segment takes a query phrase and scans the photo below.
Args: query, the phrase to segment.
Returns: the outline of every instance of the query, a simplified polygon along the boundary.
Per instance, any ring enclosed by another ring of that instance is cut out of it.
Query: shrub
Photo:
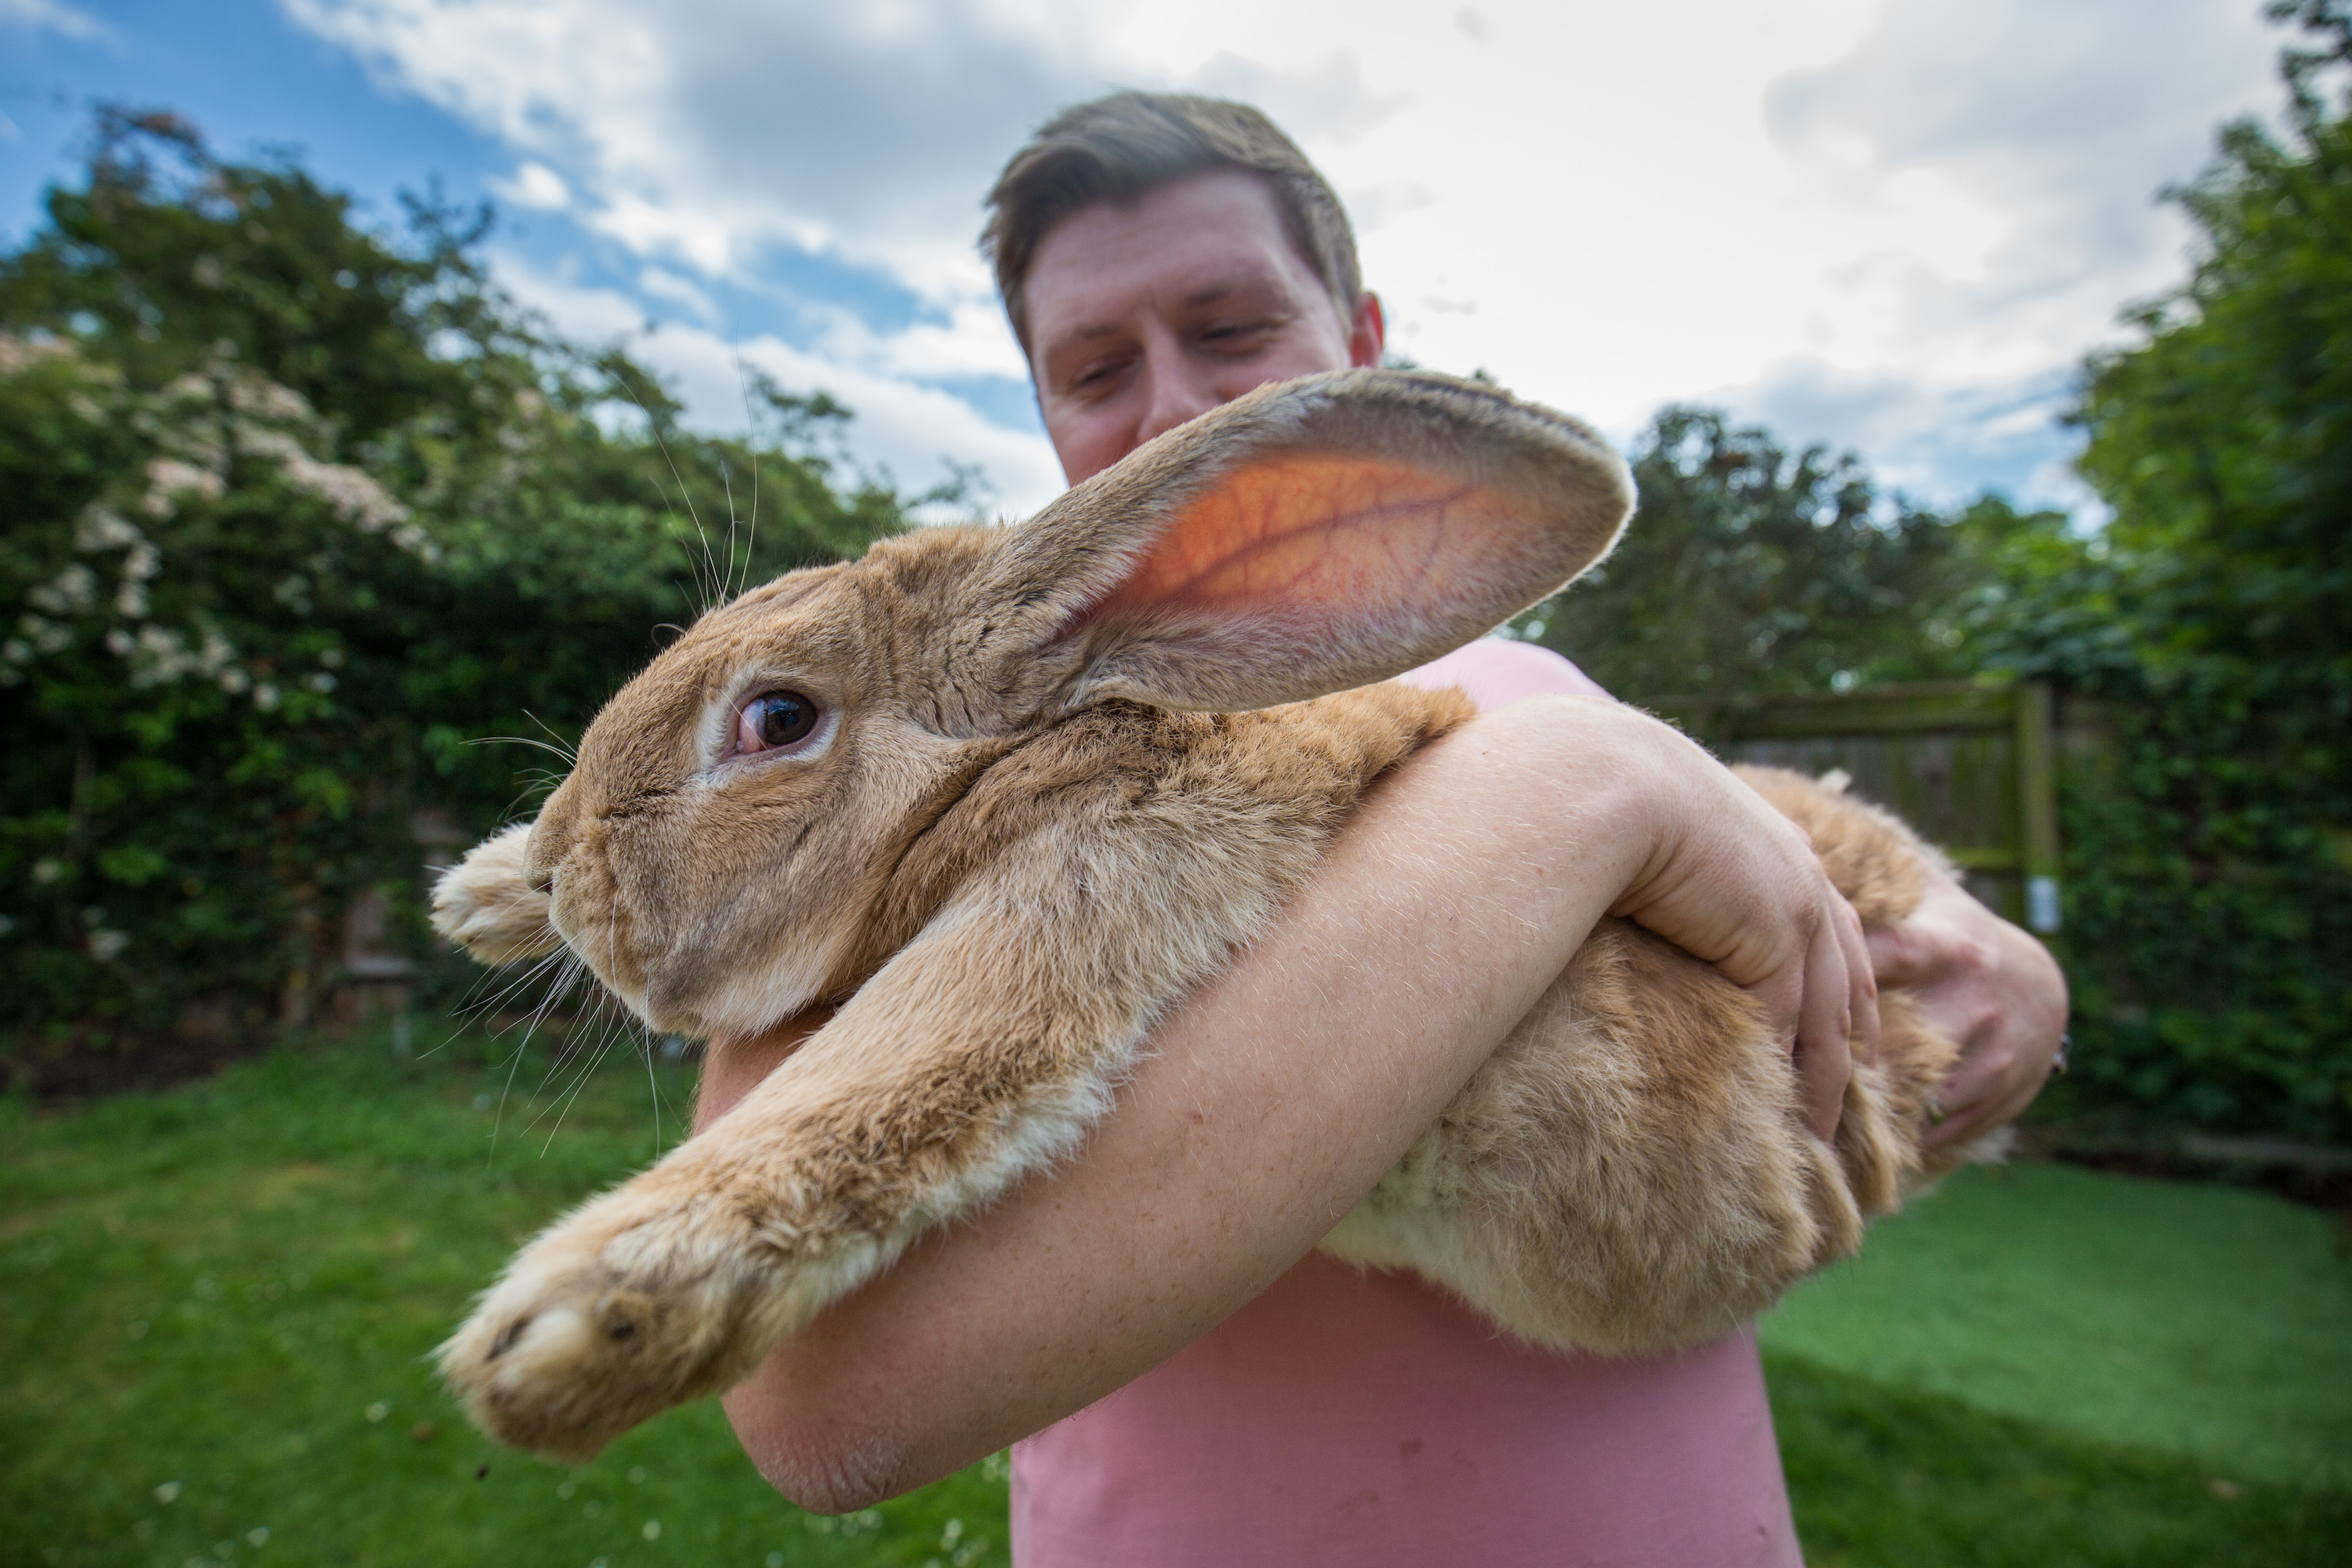
[[[357,227],[347,202],[292,165],[223,163],[178,120],[109,112],[85,189],[51,191],[48,225],[0,265],[0,879],[8,890],[0,955],[15,1049],[92,1047],[171,1027],[198,1000],[244,1017],[301,1021],[337,971],[345,911],[371,889],[390,899],[394,935],[418,948],[416,813],[445,813],[465,835],[486,831],[529,799],[528,752],[475,743],[497,735],[563,744],[650,653],[656,624],[687,619],[727,584],[854,552],[902,521],[887,489],[841,477],[815,449],[836,405],[755,385],[767,431],[755,444],[686,435],[660,389],[622,355],[556,341],[490,287],[473,252],[487,223],[414,202],[404,243]],[[757,540],[725,536],[756,488]],[[698,517],[723,536],[706,549]]]
[[[2339,0],[2299,0],[2270,8],[2316,43],[2284,55],[2293,103],[2284,140],[2249,121],[2225,128],[2213,167],[2174,196],[2202,230],[2202,253],[2186,287],[2132,310],[2141,342],[2093,361],[2078,416],[2090,437],[2079,468],[2115,511],[2103,535],[2075,538],[2047,530],[1992,553],[1969,608],[1970,647],[1985,662],[2047,672],[2106,702],[2116,732],[2110,767],[2078,772],[2065,805],[2072,908],[2066,942],[2087,1089],[2168,1121],[2352,1140],[2352,131],[2339,89],[2352,58],[2352,16]]]

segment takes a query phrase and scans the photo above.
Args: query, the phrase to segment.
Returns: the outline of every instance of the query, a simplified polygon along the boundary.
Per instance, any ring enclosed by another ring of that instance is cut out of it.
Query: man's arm
[[[793,1336],[724,1402],[746,1449],[773,1484],[806,1507],[844,1510],[937,1478],[1092,1402],[1163,1361],[1251,1299],[1312,1247],[1426,1127],[1558,975],[1601,913],[1629,910],[1753,985],[1788,1028],[1832,1029],[1842,1086],[1844,1017],[1872,1006],[1858,926],[1793,828],[1729,774],[1666,727],[1604,700],[1550,699],[1486,716],[1411,760],[1368,797],[1307,889],[1269,933],[1164,1022],[1114,1114],[1052,1178],[1027,1182],[982,1215],[921,1241],[889,1271]],[[697,1118],[705,1125],[787,1055],[807,1026],[714,1047]]]
[[[1923,1004],[1929,1023],[1961,1047],[1961,1060],[1940,1097],[1946,1118],[1929,1135],[1931,1144],[1964,1141],[2004,1124],[2024,1110],[2045,1082],[2062,1043],[2069,1012],[2064,974],[2040,942],[1980,904],[1949,876],[1932,869],[1918,909],[1893,928],[1871,933],[1869,948],[1876,984],[1908,987]],[[1610,695],[1569,661],[1550,650],[1523,643],[1470,645],[1399,679],[1428,689],[1460,684],[1490,710],[1542,691]]]

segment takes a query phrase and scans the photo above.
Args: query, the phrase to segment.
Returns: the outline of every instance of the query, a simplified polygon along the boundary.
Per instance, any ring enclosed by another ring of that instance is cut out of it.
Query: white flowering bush
[[[215,508],[227,500],[233,468],[247,464],[245,481],[280,485],[359,532],[377,535],[428,564],[440,552],[406,507],[362,468],[322,460],[312,452],[329,437],[302,396],[229,362],[182,376],[154,395],[131,394],[109,368],[47,332],[27,339],[0,329],[0,378],[41,366],[65,385],[67,416],[86,426],[116,427],[153,453],[93,497],[71,521],[71,554],[49,578],[24,590],[24,606],[0,647],[0,687],[22,684],[37,660],[68,653],[89,639],[122,662],[134,690],[195,679],[270,711],[283,697],[279,680],[257,676],[200,597],[171,591],[194,580],[185,572],[163,591],[164,609],[158,609],[155,584],[165,570],[164,541],[196,549],[183,523],[186,509]],[[334,690],[339,654],[321,647],[320,668],[292,677],[320,694]],[[309,597],[308,585],[289,578],[274,585],[273,595],[299,609]],[[57,392],[36,382],[27,390],[36,397]]]

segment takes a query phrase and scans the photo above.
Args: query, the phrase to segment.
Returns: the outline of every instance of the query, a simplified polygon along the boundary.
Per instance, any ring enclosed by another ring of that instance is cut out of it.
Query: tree
[[[2102,538],[2042,540],[2001,560],[1969,611],[1969,646],[1992,661],[2048,672],[2109,701],[2118,730],[2114,771],[2070,801],[2071,949],[2085,1073],[2100,1094],[2208,1124],[2352,1136],[2352,136],[2340,88],[2352,59],[2352,16],[2341,0],[2296,0],[2270,8],[2315,47],[2289,47],[2282,60],[2292,100],[2283,137],[2249,120],[2223,129],[2217,161],[2194,183],[2172,193],[2202,231],[2201,253],[2185,287],[2131,310],[2141,342],[2092,361],[2078,416],[2089,437],[2080,469],[2115,511]]]
[[[413,202],[404,244],[358,227],[347,200],[290,163],[226,163],[177,118],[106,111],[85,187],[48,194],[49,224],[0,265],[0,975],[18,1048],[89,1045],[167,1027],[192,998],[299,1021],[335,970],[342,911],[369,888],[387,891],[415,937],[413,813],[428,805],[484,831],[529,796],[514,749],[473,744],[489,735],[568,740],[652,650],[649,636],[742,583],[851,552],[902,522],[887,489],[839,479],[808,437],[844,413],[827,398],[752,388],[772,427],[755,446],[680,431],[677,405],[625,355],[558,342],[491,288],[474,253],[488,220]],[[733,532],[757,494],[757,539]]]
[[[1814,447],[1791,456],[1762,428],[1733,426],[1720,411],[1671,405],[1658,415],[1633,457],[1641,510],[1615,553],[1559,600],[1520,621],[1520,630],[1565,653],[1610,689],[1634,700],[1680,694],[1717,699],[1768,691],[1821,689],[1953,672],[1958,631],[1941,612],[1958,585],[1958,559],[1942,518],[1897,501],[1884,503],[1860,459]]]

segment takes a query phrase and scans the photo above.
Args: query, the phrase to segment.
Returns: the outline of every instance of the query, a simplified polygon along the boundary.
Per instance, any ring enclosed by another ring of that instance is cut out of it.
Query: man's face
[[[1160,433],[1268,382],[1379,361],[1382,324],[1378,301],[1368,292],[1351,321],[1345,320],[1314,270],[1291,245],[1272,192],[1263,178],[1244,171],[1222,169],[1161,186],[1130,206],[1096,205],[1067,217],[1048,232],[1034,256],[1025,284],[1033,349],[1031,365],[1044,421],[1071,484],[1093,476]]]

